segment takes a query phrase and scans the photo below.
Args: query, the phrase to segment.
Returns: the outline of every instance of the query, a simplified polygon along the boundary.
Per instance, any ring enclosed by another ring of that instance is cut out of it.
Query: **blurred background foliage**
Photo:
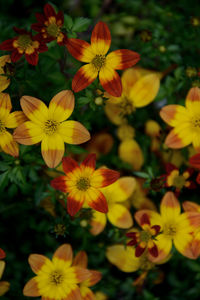
[[[88,219],[88,210],[83,210],[74,218],[70,218],[58,202],[64,196],[50,187],[51,173],[42,160],[39,146],[20,146],[20,156],[16,159],[0,152],[0,245],[6,252],[6,267],[3,278],[11,283],[10,291],[1,299],[29,299],[22,295],[23,286],[32,275],[27,259],[30,253],[39,253],[50,256],[58,246],[65,242],[71,243],[75,252],[84,249],[89,255],[89,268],[101,270],[104,277],[93,290],[101,290],[111,299],[125,300],[138,299],[153,300],[199,299],[200,291],[200,260],[192,261],[175,252],[169,263],[156,267],[150,272],[142,288],[138,288],[132,285],[141,272],[123,273],[109,263],[105,256],[106,246],[125,241],[125,231],[108,224],[103,233],[96,237],[92,236],[89,232],[87,223],[81,222]],[[152,178],[161,175],[164,171],[157,156],[149,150],[150,138],[144,134],[144,124],[149,118],[158,121],[163,129],[163,142],[166,128],[158,114],[161,106],[167,104],[183,104],[188,90],[193,86],[200,86],[200,9],[199,2],[194,0],[169,1],[143,0],[118,0],[114,1],[108,0],[55,0],[49,3],[65,13],[65,27],[69,37],[78,37],[89,41],[91,31],[98,20],[106,21],[111,31],[112,37],[111,51],[125,47],[141,54],[139,65],[147,69],[152,69],[164,73],[159,92],[153,104],[139,110],[129,117],[129,123],[136,128],[136,139],[143,150],[145,161],[142,171]],[[52,42],[48,45],[49,51],[39,55],[39,64],[34,68],[26,62],[16,64],[10,85],[5,92],[10,94],[14,110],[20,109],[19,100],[22,95],[34,96],[48,103],[55,94],[64,89],[71,89],[71,80],[81,64],[70,56],[66,49]],[[111,134],[114,138],[114,145],[108,154],[100,156],[97,165],[104,165],[120,171],[121,175],[135,175],[129,165],[121,161],[117,152],[119,141],[116,135],[116,128],[105,116],[103,108],[104,103],[100,105],[95,99],[99,96],[97,90],[101,88],[97,81],[76,95],[76,104],[73,119],[85,125],[92,135],[102,130]],[[1,0],[0,5],[0,42],[13,37],[13,26],[29,29],[31,24],[35,22],[35,12],[42,12],[46,1],[24,0]],[[84,146],[66,146],[67,153],[80,159],[86,151]],[[195,193],[185,192],[181,196],[181,201],[186,200],[199,202],[199,187]],[[149,189],[149,196],[158,207],[164,190],[156,191]],[[187,160],[188,152],[185,150],[181,152]],[[1,55],[7,52],[1,51]]]

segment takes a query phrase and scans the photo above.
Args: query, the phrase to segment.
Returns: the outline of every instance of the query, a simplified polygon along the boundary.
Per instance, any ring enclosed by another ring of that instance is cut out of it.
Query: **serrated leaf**
[[[67,29],[70,30],[72,29],[73,25],[73,21],[71,17],[72,16],[66,15],[64,15],[64,24],[65,24]]]
[[[76,19],[75,18],[74,24],[72,28],[73,31],[77,32],[81,32],[87,29],[91,21],[90,20],[90,19],[85,18],[81,17]]]

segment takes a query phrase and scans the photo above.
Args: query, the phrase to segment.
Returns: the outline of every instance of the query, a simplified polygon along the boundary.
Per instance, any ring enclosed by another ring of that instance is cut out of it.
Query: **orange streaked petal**
[[[105,214],[97,211],[93,211],[91,220],[90,221],[91,228],[90,231],[92,235],[97,235],[103,231],[106,225],[107,219]]]
[[[188,247],[192,241],[193,239],[192,235],[190,233],[184,232],[182,230],[181,234],[179,234],[175,235],[174,240],[174,245],[176,248],[182,255],[187,256],[188,254]]]
[[[72,89],[74,92],[78,92],[84,89],[89,85],[97,78],[98,72],[96,68],[91,63],[83,66],[78,70],[74,77],[72,81]]]
[[[67,198],[67,210],[70,216],[74,216],[82,207],[85,199],[84,195],[81,194],[79,197],[78,193],[74,194],[71,194],[71,192]]]
[[[1,281],[0,284],[0,296],[2,296],[8,291],[10,287],[10,283],[5,281]]]
[[[50,260],[46,257],[42,255],[38,254],[31,254],[28,259],[28,261],[33,272],[36,274],[40,271],[44,264],[48,261],[50,262]]]
[[[39,125],[43,124],[48,118],[48,110],[46,105],[40,100],[36,98],[29,96],[23,96],[20,100],[21,108],[22,106],[23,111],[28,118],[35,123],[36,123]]]
[[[53,256],[53,259],[57,258],[58,259],[62,260],[66,263],[67,261],[67,263],[70,267],[72,263],[73,255],[72,248],[70,244],[64,244],[59,247],[58,247]]]
[[[88,263],[88,259],[87,254],[85,251],[79,251],[75,257],[73,261],[73,266],[79,266],[83,268],[87,268]]]
[[[62,192],[67,193],[68,191],[67,186],[67,182],[66,178],[67,180],[66,176],[60,176],[56,178],[51,181],[51,186],[56,189]]]
[[[96,165],[96,154],[94,153],[90,153],[92,154],[87,155],[87,157],[85,158],[81,164],[81,166],[88,167],[93,168],[91,169],[95,169]]]
[[[21,144],[28,145],[32,145],[41,142],[41,141],[43,138],[44,134],[41,127],[34,123],[30,121],[27,121],[19,126],[14,132],[13,135],[14,139]]]
[[[6,131],[1,135],[0,136],[0,146],[5,153],[9,154],[14,157],[18,157],[19,155],[19,147],[15,140],[14,140],[12,135],[7,131]]]
[[[23,295],[26,296],[32,297],[36,297],[41,295],[39,290],[38,287],[37,281],[35,279],[36,277],[28,281],[23,290]]]
[[[70,157],[65,157],[62,159],[62,163],[63,169],[66,174],[69,173],[73,172],[73,170],[76,170],[74,169],[79,168],[79,166],[77,162],[73,159]]]
[[[84,143],[90,139],[90,134],[86,128],[80,123],[76,121],[67,121],[60,124],[58,131],[58,132],[62,137],[65,143],[72,144],[80,144]]]
[[[175,149],[179,149],[184,147],[190,144],[192,140],[191,139],[189,136],[187,140],[185,140],[180,136],[176,133],[175,129],[171,130],[171,131],[166,138],[164,143],[165,143],[167,147]],[[184,131],[181,133],[184,134]]]
[[[191,166],[195,168],[200,169],[200,153],[198,153],[196,154],[191,157],[190,156],[189,162]]]
[[[112,67],[112,68],[120,70],[132,67],[134,65],[140,60],[140,55],[137,53],[133,51],[125,49],[121,49],[112,52],[107,55],[106,59],[106,63]]]
[[[82,300],[82,295],[81,297],[80,288],[78,287],[76,287],[72,290],[71,290],[69,294],[64,298],[61,300]],[[44,300],[52,300],[52,298],[45,298]],[[42,299],[43,300],[43,297]]]
[[[87,286],[89,287],[94,285],[100,281],[102,277],[102,273],[98,271],[94,270],[89,270],[90,272],[90,276],[88,280],[87,281]]]
[[[171,126],[175,126],[179,124],[180,123],[180,119],[183,121],[187,122],[189,120],[188,113],[188,112],[185,107],[184,107],[180,105],[167,105],[162,108],[160,112],[160,116],[165,122]]]
[[[69,118],[72,113],[74,109],[75,100],[74,95],[71,90],[63,90],[54,96],[50,102],[49,107],[49,118],[55,120],[59,122],[63,122],[65,120]]]
[[[113,205],[109,205],[109,210],[107,216],[109,220],[113,225],[117,227],[127,229],[125,228],[130,228],[133,224],[133,220],[131,215],[128,209],[124,206],[120,204],[111,204]]]
[[[122,92],[122,85],[120,77],[118,73],[112,68],[106,64],[106,65],[102,67],[99,73],[99,79],[102,86],[109,94],[115,97],[120,97]]]
[[[200,212],[200,205],[197,204],[197,203],[189,201],[184,201],[182,205],[184,210],[184,211],[189,212]]]
[[[27,117],[25,115],[22,111],[16,111],[12,113],[10,113],[5,122],[5,126],[8,128],[15,128],[26,121],[27,121]]]
[[[151,103],[155,98],[159,90],[160,85],[160,81],[159,77],[155,74],[151,74],[144,76],[136,82],[130,91],[130,99],[133,103],[133,106],[137,108],[138,107],[142,107],[147,105]]]
[[[8,77],[0,75],[0,92],[4,91],[9,85],[10,83],[10,79]]]
[[[76,276],[77,283],[79,283],[86,280],[91,277],[90,271],[84,268],[78,266],[74,266],[72,267],[74,270],[74,272]]]
[[[66,46],[71,55],[78,60],[84,62],[88,63],[91,62],[95,55],[92,50],[92,48],[90,44],[83,40],[71,38],[67,40]]]
[[[176,218],[180,215],[181,211],[181,209],[180,204],[178,200],[173,192],[167,192],[162,199],[160,207],[160,211],[161,211],[162,218],[176,220]]]
[[[105,55],[108,51],[110,47],[111,41],[111,36],[110,31],[106,23],[99,21],[95,26],[92,32],[91,39],[91,46],[94,53],[98,55]]]
[[[87,286],[83,285],[81,287],[80,285],[80,290],[82,298],[82,300],[95,300],[96,298],[94,294],[91,289],[90,290]]]
[[[118,171],[116,171],[109,169],[104,168],[100,168],[100,169],[95,170],[91,179],[91,186],[98,188],[105,187],[113,183],[119,178],[120,174]]]
[[[87,197],[86,200],[88,205],[94,209],[98,211],[103,213],[107,213],[108,211],[108,207],[106,199],[104,195],[98,189],[91,187],[85,192],[87,193]]]
[[[200,88],[196,87],[194,87],[190,89],[186,97],[186,101],[185,103],[187,108],[191,108],[193,106],[194,102],[199,102],[200,104]]]
[[[42,155],[44,160],[48,167],[53,168],[55,168],[61,161],[64,154],[64,142],[60,135],[56,134],[55,134],[51,136],[45,136],[42,141],[41,146]]]
[[[2,121],[6,121],[7,118],[12,108],[11,100],[9,94],[5,93],[0,93],[0,118]]]

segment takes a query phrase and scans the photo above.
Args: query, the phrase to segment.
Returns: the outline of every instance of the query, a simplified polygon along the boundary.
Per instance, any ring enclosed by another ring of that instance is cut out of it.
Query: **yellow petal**
[[[58,132],[62,137],[65,143],[72,144],[81,144],[89,140],[90,138],[90,134],[86,128],[80,123],[76,121],[67,121],[60,124],[58,131]]]
[[[0,92],[4,91],[9,85],[10,83],[10,79],[5,76],[1,76],[0,74]]]
[[[143,77],[137,81],[131,90],[130,95],[130,99],[135,107],[142,107],[147,105],[152,102],[155,98],[158,92],[160,85],[160,81],[157,75],[155,74],[151,74]]]
[[[24,122],[27,121],[27,117],[25,115],[22,111],[16,111],[10,114],[9,115],[6,120],[5,125],[8,128],[15,128]]]
[[[116,125],[120,125],[124,123],[125,121],[125,119],[123,115],[123,109],[118,105],[111,103],[107,101],[106,102],[105,108],[105,112],[108,118],[112,123]]]
[[[0,146],[4,152],[13,156],[13,157],[17,157],[19,154],[19,149],[18,145],[15,140],[14,140],[12,135],[7,131],[3,132],[4,133],[0,135]]]
[[[5,268],[5,264],[6,265],[4,261],[0,260],[0,280],[2,276]]]
[[[105,214],[94,210],[92,212],[92,217],[90,221],[91,228],[90,231],[92,235],[97,235],[103,231],[106,225],[106,223],[107,219]]]
[[[166,221],[163,222],[167,222],[173,220],[175,221],[179,216],[181,212],[181,210],[180,205],[178,200],[175,196],[173,192],[167,192],[164,196],[161,203],[160,209],[162,218]]]
[[[138,143],[134,140],[130,139],[131,140],[125,140],[120,144],[119,149],[119,156],[123,161],[128,163],[132,166],[134,170],[140,170],[144,162],[144,159],[142,151]]]
[[[125,228],[130,228],[133,224],[133,220],[131,215],[128,209],[124,206],[120,204],[111,204],[113,205],[109,205],[109,210],[107,216],[109,220],[113,225],[117,227],[127,229]]]
[[[0,296],[2,296],[8,291],[10,287],[10,283],[5,281],[1,281],[3,282],[0,282]]]
[[[61,161],[64,155],[64,142],[62,138],[59,134],[54,134],[51,136],[45,136],[42,141],[41,147],[42,153],[43,158],[48,167],[53,168],[55,168]]]
[[[31,145],[35,144],[39,142],[43,139],[44,135],[44,133],[41,127],[33,122],[29,121],[25,122],[18,127],[17,128],[14,132],[13,136],[16,141],[22,144],[27,145]]]
[[[6,121],[7,118],[12,108],[11,100],[9,94],[5,93],[0,93],[0,120],[2,121]]]

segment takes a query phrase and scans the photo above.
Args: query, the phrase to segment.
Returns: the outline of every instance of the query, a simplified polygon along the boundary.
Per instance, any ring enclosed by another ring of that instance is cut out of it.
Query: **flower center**
[[[194,127],[195,128],[199,128],[200,130],[200,116],[196,116],[193,120],[192,118],[192,123]]]
[[[45,134],[50,135],[52,135],[57,131],[59,123],[57,121],[53,120],[48,120],[45,122],[44,129]]]
[[[60,271],[56,271],[58,270],[54,271],[50,274],[49,280],[50,278],[50,283],[57,286],[58,285],[60,285],[64,280],[64,276],[62,272]]]
[[[106,57],[103,55],[96,55],[92,61],[93,66],[99,71],[100,71],[100,69],[104,66],[106,61]]]
[[[151,233],[147,231],[141,231],[140,236],[140,241],[147,243],[152,237]]]
[[[123,98],[121,104],[120,102],[120,107],[122,111],[122,115],[129,115],[134,112],[135,109],[134,108],[132,103],[128,98],[124,97]]]
[[[185,184],[186,180],[185,179],[182,175],[180,175],[176,176],[173,180],[173,184],[176,188],[181,189],[182,189]]]
[[[173,224],[166,224],[164,227],[163,231],[165,235],[167,235],[171,237],[175,236],[177,232],[177,229],[175,225]]]
[[[3,122],[0,120],[0,134],[3,134],[6,130],[6,129]]]
[[[90,186],[90,180],[86,177],[81,177],[76,183],[77,190],[78,189],[82,191],[86,191]]]
[[[53,24],[48,25],[46,29],[47,33],[51,36],[56,37],[59,35],[60,31],[60,28],[56,25],[58,24],[53,23]]]
[[[20,48],[24,49],[25,51],[32,43],[31,37],[29,35],[23,34],[25,35],[20,35],[17,41]]]

